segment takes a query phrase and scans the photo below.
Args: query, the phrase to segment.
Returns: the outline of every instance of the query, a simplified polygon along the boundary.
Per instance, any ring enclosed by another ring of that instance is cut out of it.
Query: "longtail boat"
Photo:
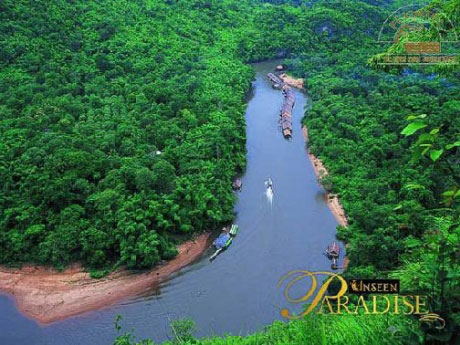
[[[233,223],[229,231],[225,227],[222,232],[219,236],[213,243],[213,244],[216,249],[216,251],[211,255],[210,260],[211,261],[212,261],[222,252],[228,248],[231,244],[239,229],[238,225],[234,224]]]
[[[334,242],[328,246],[325,252],[325,254],[328,258],[328,259],[332,260],[331,269],[336,270],[338,269],[338,261],[340,254],[340,248],[336,242]]]
[[[335,242],[334,242],[326,248],[326,256],[330,259],[338,259],[340,254],[340,249],[337,243]]]
[[[239,229],[238,225],[234,224],[233,223],[229,232],[229,234],[233,237],[235,237],[237,234]]]

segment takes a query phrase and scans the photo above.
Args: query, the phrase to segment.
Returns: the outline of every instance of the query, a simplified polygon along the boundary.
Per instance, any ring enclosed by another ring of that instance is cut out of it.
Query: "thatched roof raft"
[[[283,87],[284,84],[282,80],[276,75],[272,73],[269,73],[267,76],[270,81],[275,85],[279,85],[279,87]]]
[[[283,89],[284,98],[281,110],[281,123],[283,134],[286,138],[290,138],[292,135],[292,110],[295,103],[295,95],[293,91],[289,86],[285,85]]]
[[[281,124],[282,130],[284,137],[289,138],[292,136],[292,111],[295,101],[295,96],[294,92],[289,85],[285,84],[278,76],[273,73],[268,73],[267,77],[272,83],[273,88],[282,89],[284,97],[280,115],[281,117]]]

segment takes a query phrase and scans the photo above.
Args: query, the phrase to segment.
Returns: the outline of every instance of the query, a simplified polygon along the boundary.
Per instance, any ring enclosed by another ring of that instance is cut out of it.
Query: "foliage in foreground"
[[[183,322],[185,327],[177,337],[172,333],[174,340],[163,344],[168,345],[180,344],[215,345],[279,345],[283,344],[290,345],[340,345],[344,344],[357,345],[365,344],[376,345],[420,344],[422,338],[418,332],[417,325],[412,323],[411,319],[406,317],[384,316],[379,315],[363,316],[344,315],[340,316],[319,314],[307,316],[304,320],[298,320],[285,323],[278,321],[267,327],[265,331],[259,332],[246,336],[229,336],[199,339],[193,339],[190,334],[190,329],[186,328],[194,325],[188,320],[176,321],[176,327]],[[114,345],[147,345],[154,344],[150,339],[136,342],[135,337],[128,333],[115,340]]]

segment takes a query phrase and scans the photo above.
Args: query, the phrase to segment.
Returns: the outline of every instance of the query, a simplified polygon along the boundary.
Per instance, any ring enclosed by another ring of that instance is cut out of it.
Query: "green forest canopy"
[[[124,265],[130,268],[150,267],[176,254],[173,236],[205,231],[232,220],[234,197],[231,191],[231,180],[245,169],[245,97],[254,73],[247,63],[283,56],[292,73],[305,78],[314,105],[304,120],[311,134],[310,150],[322,158],[331,173],[324,185],[341,196],[351,226],[339,229],[339,237],[349,243],[347,254],[351,260],[346,277],[394,277],[401,280],[406,293],[425,293],[432,298],[430,309],[439,312],[449,325],[444,331],[425,330],[422,341],[450,341],[460,325],[458,242],[459,232],[458,203],[460,179],[459,134],[460,89],[458,68],[407,69],[375,70],[365,64],[369,57],[385,49],[373,43],[384,20],[402,2],[376,1],[264,1],[206,0],[178,1],[54,1],[47,3],[25,0],[0,2],[0,176],[3,182],[0,197],[0,264],[32,262],[62,267],[77,260],[94,269]],[[460,1],[433,1],[455,24],[453,30],[460,30]],[[279,325],[279,334],[292,331]],[[395,321],[395,326],[413,329]]]
[[[0,196],[0,263],[34,262],[62,267],[73,261],[80,261],[93,268],[123,265],[133,268],[151,267],[161,260],[170,258],[176,254],[170,235],[200,232],[232,220],[234,197],[231,191],[231,180],[245,169],[245,132],[244,117],[245,99],[253,74],[246,62],[293,54],[324,44],[341,43],[347,35],[363,36],[366,21],[325,43],[314,31],[324,24],[343,30],[352,23],[355,15],[367,13],[370,21],[380,14],[371,6],[339,5],[338,10],[320,7],[311,13],[304,7],[263,5],[252,8],[249,2],[221,1],[216,0],[167,2],[161,1],[54,1],[49,4],[25,1],[3,1],[0,6],[2,44],[0,48],[0,126],[2,141],[0,176],[4,182]]]

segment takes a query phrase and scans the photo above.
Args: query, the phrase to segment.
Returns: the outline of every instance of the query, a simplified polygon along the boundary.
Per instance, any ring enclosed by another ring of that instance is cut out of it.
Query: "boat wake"
[[[271,207],[273,203],[273,192],[272,188],[267,188],[266,191],[266,197],[268,202]]]
[[[273,194],[274,196],[273,189],[273,183],[270,177],[268,177],[266,181],[265,179],[266,194],[267,200],[270,205],[271,206],[272,206],[273,200]]]

